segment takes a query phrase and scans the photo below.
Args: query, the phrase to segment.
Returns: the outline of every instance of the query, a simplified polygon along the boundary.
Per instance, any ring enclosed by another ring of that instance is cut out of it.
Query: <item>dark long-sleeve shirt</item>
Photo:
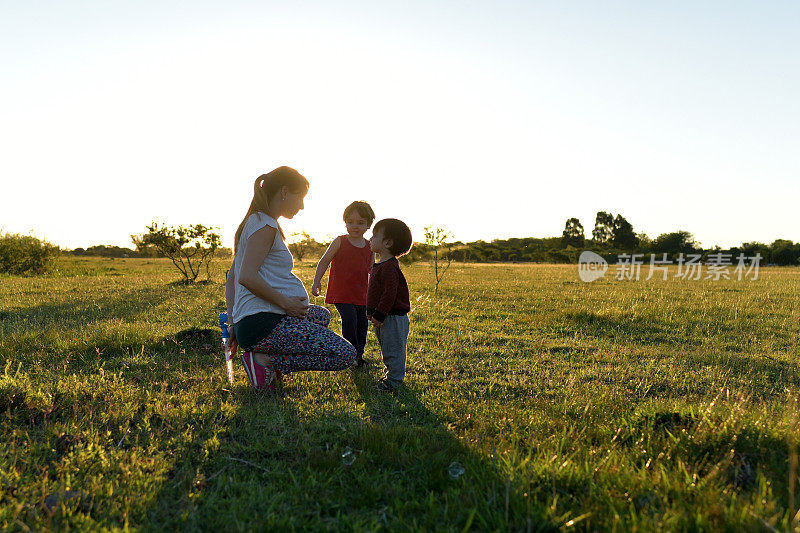
[[[381,323],[387,315],[406,315],[410,310],[410,301],[408,284],[400,268],[398,258],[392,258],[373,265],[370,274],[367,295],[367,314]]]

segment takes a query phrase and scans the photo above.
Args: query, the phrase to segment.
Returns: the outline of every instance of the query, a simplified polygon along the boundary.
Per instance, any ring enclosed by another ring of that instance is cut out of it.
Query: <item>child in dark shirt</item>
[[[407,225],[398,219],[383,219],[375,224],[370,242],[371,250],[378,255],[378,261],[372,267],[369,279],[366,303],[368,318],[375,327],[375,332],[378,339],[385,367],[383,379],[376,384],[377,389],[384,392],[392,392],[403,383],[405,374],[407,341],[410,325],[408,314],[410,310],[410,301],[408,285],[399,265],[398,256],[402,256],[410,250],[412,243],[412,235]]]

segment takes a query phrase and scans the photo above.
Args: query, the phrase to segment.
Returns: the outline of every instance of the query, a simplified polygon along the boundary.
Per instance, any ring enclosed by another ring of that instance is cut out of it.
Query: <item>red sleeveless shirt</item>
[[[365,306],[366,302],[366,297],[368,285],[368,277],[374,261],[374,253],[370,250],[369,240],[363,248],[358,248],[351,243],[347,235],[339,236],[339,249],[332,262],[326,294],[325,302],[330,304],[337,303],[344,303]]]

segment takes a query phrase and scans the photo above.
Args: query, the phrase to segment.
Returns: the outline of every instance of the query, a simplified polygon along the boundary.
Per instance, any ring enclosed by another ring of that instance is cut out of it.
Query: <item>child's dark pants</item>
[[[410,328],[410,321],[408,315],[388,315],[381,326],[374,329],[379,342],[385,367],[384,372],[384,377],[392,386],[396,387],[403,383],[405,373],[406,361],[407,340]]]
[[[343,304],[338,303],[334,304],[342,319],[342,336],[356,348],[357,356],[360,359],[363,355],[365,347],[368,328],[368,320],[366,314],[366,307],[352,304]]]

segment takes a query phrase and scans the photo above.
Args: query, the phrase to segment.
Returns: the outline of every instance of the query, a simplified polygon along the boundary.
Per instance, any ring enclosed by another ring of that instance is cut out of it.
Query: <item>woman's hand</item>
[[[312,284],[311,291],[312,295],[317,296],[319,296],[321,289],[321,282],[315,282]]]
[[[309,310],[309,306],[306,297],[295,296],[297,297],[289,297],[285,298],[285,302],[281,306],[288,316],[299,318],[305,318]]]
[[[368,317],[368,318],[371,323],[372,323],[374,327],[379,328],[382,326],[382,322],[380,322],[371,316]]]

